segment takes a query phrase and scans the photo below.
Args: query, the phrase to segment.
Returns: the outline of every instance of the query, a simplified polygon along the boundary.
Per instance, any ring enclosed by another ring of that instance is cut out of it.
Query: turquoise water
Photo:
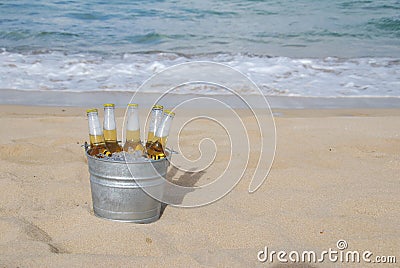
[[[0,4],[0,46],[10,51],[51,50],[60,50],[70,52],[84,52],[117,53],[155,51],[168,51],[188,54],[209,53],[246,53],[260,55],[303,57],[337,56],[342,57],[381,56],[400,57],[400,1],[390,0],[351,1],[347,0],[332,1],[324,0],[318,1],[306,0],[278,1],[274,0],[260,1],[241,0],[225,1],[101,1],[97,0],[79,1],[26,1],[8,1]]]
[[[212,60],[228,64],[241,70],[258,83],[266,95],[337,96],[400,96],[400,0],[369,0],[352,1],[348,0],[328,1],[299,0],[283,1],[270,0],[194,1],[171,0],[167,1],[103,1],[99,0],[73,1],[18,0],[0,2],[0,74],[3,78],[0,82],[0,88],[26,90],[42,89],[51,90],[91,90],[95,89],[122,90],[136,86],[155,72],[177,63],[195,60]]]

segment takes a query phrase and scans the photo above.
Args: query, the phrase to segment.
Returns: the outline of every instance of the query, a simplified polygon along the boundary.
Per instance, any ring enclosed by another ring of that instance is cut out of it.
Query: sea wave
[[[142,53],[126,53],[109,55],[76,53],[70,54],[60,51],[42,50],[26,53],[10,52],[4,49],[0,53],[0,89],[28,90],[71,91],[83,92],[92,91],[134,91],[147,79],[173,65],[195,61],[209,61],[222,63],[238,70],[251,79],[260,89],[264,95],[285,96],[325,97],[400,96],[400,58],[340,58],[336,57],[316,58],[303,58],[273,57],[248,54],[231,54],[225,53],[195,54],[189,55],[157,51]],[[176,88],[176,94],[229,94],[224,88],[211,87],[207,85],[195,85]],[[244,94],[257,94],[237,84],[239,90]],[[150,92],[158,92],[160,88],[155,88]]]

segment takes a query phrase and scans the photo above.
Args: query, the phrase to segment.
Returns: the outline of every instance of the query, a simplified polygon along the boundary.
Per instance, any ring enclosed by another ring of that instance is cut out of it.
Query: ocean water
[[[0,90],[55,91],[119,91],[134,90],[150,76],[174,64],[200,60],[220,62],[236,68],[252,79],[265,95],[319,97],[371,97],[379,96],[400,97],[400,0],[342,0],[332,1],[290,0],[286,1],[268,0],[234,0],[209,1],[154,0],[136,1],[117,0],[59,1],[40,0],[34,1],[17,0],[0,2]],[[195,89],[197,94],[224,94],[215,90]],[[185,94],[194,89],[188,89],[178,93]],[[255,92],[242,92],[249,95]]]

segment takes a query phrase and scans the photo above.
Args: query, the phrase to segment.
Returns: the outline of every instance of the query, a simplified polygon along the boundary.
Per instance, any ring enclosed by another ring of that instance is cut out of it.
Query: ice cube
[[[147,158],[145,156],[144,158],[143,152],[141,150],[137,150],[133,151],[134,150],[125,153],[125,158],[127,162],[134,162],[139,160],[143,160]]]
[[[111,160],[116,161],[125,161],[124,154],[123,152],[116,152],[118,153],[114,153],[111,158]]]

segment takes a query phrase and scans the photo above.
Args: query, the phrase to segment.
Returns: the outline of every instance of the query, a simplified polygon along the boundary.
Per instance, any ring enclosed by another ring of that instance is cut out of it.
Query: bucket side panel
[[[112,187],[108,181],[106,185],[98,183],[99,179],[91,175],[91,187],[93,206],[94,211],[98,216],[110,219],[132,221],[139,221],[151,218],[158,217],[160,212],[161,203],[148,195],[137,185],[132,185],[132,183],[124,185],[119,184]],[[158,192],[161,196],[163,191],[162,184],[153,188],[152,191]]]

